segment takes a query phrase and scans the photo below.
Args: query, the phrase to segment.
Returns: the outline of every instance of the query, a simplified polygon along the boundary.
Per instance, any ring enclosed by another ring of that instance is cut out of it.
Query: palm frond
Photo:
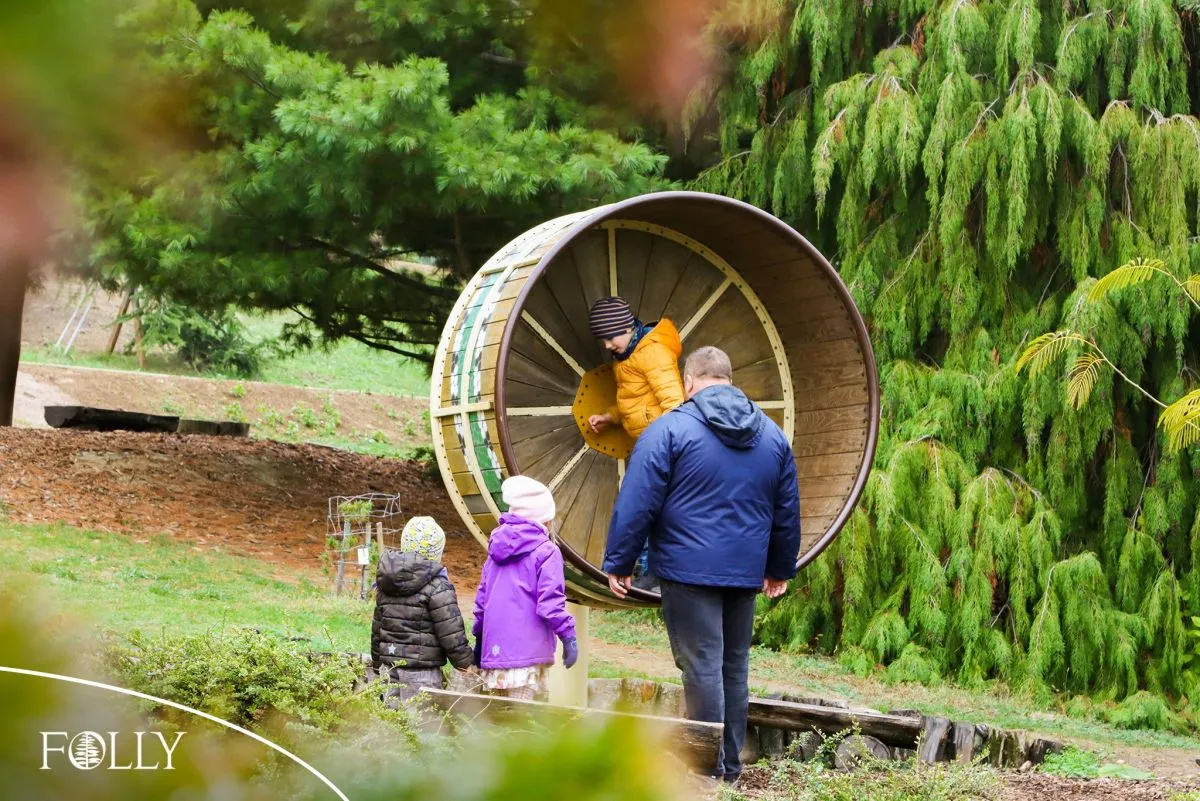
[[[1098,380],[1101,366],[1105,361],[1103,357],[1095,353],[1086,353],[1079,356],[1068,373],[1068,384],[1067,391],[1068,399],[1074,409],[1080,409],[1090,396]]]
[[[1111,271],[1096,282],[1092,287],[1087,296],[1087,302],[1093,302],[1101,299],[1111,292],[1128,287],[1148,280],[1156,274],[1164,274],[1174,278],[1165,268],[1164,262],[1160,259],[1145,259],[1137,258],[1122,266]]]
[[[1200,442],[1200,390],[1194,390],[1166,407],[1158,419],[1158,424],[1168,433],[1170,449],[1174,452]]]
[[[1016,364],[1018,374],[1027,364],[1030,368],[1030,376],[1038,374],[1052,362],[1064,353],[1069,343],[1074,342],[1082,343],[1091,347],[1091,343],[1075,332],[1068,330],[1062,330],[1041,335],[1031,341],[1019,358]]]
[[[1195,302],[1200,303],[1200,274],[1196,274],[1191,276],[1183,282],[1182,287],[1185,293]]]

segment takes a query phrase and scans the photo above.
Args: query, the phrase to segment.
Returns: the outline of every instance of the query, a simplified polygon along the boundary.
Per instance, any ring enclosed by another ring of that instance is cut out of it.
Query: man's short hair
[[[732,382],[732,368],[730,358],[724,351],[712,346],[703,346],[690,353],[685,362],[684,371],[684,376],[690,376],[694,379],[710,379],[723,380]]]

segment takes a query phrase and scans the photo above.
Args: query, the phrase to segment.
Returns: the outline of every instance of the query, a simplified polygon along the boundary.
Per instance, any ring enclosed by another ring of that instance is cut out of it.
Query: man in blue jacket
[[[760,591],[775,599],[795,574],[800,541],[799,494],[793,452],[782,430],[733,384],[729,356],[715,347],[702,347],[691,354],[685,363],[684,382],[688,401],[651,424],[635,445],[611,520],[604,566],[612,593],[624,598],[630,586],[633,566],[648,539],[650,572],[661,579],[662,606],[675,663],[682,673],[688,717],[695,720],[725,723],[724,740],[715,774],[730,783],[741,773],[740,753],[745,736],[748,711],[748,668],[756,595]]]

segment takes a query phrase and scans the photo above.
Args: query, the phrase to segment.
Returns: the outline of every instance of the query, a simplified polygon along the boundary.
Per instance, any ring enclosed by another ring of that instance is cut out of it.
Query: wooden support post
[[[588,692],[589,626],[590,607],[568,602],[567,609],[575,619],[579,656],[575,665],[569,670],[562,665],[558,657],[550,669],[548,678],[550,703],[554,705],[587,708],[588,704]]]
[[[0,426],[12,426],[17,377],[20,358],[23,309],[26,289],[26,271],[18,266],[0,265]]]
[[[950,728],[950,719],[943,717],[927,717],[921,735],[921,742],[918,752],[918,759],[922,762],[930,764],[936,762],[944,740]]]
[[[106,345],[106,354],[112,355],[118,342],[123,325],[121,318],[127,313],[130,303],[133,290],[130,288],[125,291],[118,311],[112,327],[112,332]]]
[[[135,329],[135,347],[138,359],[139,369],[146,370],[146,357],[143,340],[143,330],[141,318],[139,315],[134,321]]]

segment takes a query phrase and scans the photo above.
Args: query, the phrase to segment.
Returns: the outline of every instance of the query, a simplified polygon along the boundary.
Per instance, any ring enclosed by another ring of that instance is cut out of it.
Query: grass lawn
[[[338,389],[389,395],[425,395],[429,391],[425,365],[397,355],[371,348],[359,342],[344,340],[327,349],[321,347],[280,358],[267,359],[257,381],[318,389]],[[135,355],[117,352],[113,354],[72,352],[66,354],[52,347],[30,348],[22,350],[22,360],[33,363],[68,365],[136,371],[140,369]],[[234,379],[239,377],[216,372],[199,373],[173,356],[161,353],[148,353],[146,371],[165,374]],[[285,323],[294,318],[290,315],[282,313],[264,316],[242,316],[251,339],[259,342],[275,339]]]
[[[347,597],[332,598],[320,574],[290,575],[274,565],[259,560],[201,550],[164,536],[138,539],[128,535],[85,531],[65,526],[23,525],[0,522],[0,550],[9,565],[21,565],[0,583],[19,573],[35,576],[37,585],[75,614],[85,616],[101,630],[121,634],[135,632],[191,633],[249,626],[275,635],[296,639],[315,650],[368,651],[372,605]],[[1041,732],[1086,744],[1102,754],[1127,756],[1130,749],[1160,748],[1197,749],[1197,740],[1162,732],[1117,729],[1101,722],[1070,717],[1058,710],[1012,694],[997,685],[974,692],[948,686],[892,685],[873,677],[864,679],[848,674],[833,660],[822,657],[781,654],[755,647],[751,654],[752,686],[759,691],[805,692],[820,697],[839,697],[876,709],[915,708],[923,712]],[[637,677],[678,681],[678,674],[670,667],[665,635],[649,611],[593,613],[592,637],[630,653],[647,652],[646,669],[594,660],[590,674],[597,677]]]
[[[0,550],[9,565],[19,564],[37,577],[37,585],[75,614],[86,616],[101,629],[120,634],[136,632],[196,633],[228,627],[251,627],[283,637],[300,638],[316,650],[369,651],[371,605],[354,599],[331,597],[316,576],[289,577],[267,562],[197,550],[166,537],[147,538],[139,542],[129,535],[85,531],[65,526],[0,524]]]

